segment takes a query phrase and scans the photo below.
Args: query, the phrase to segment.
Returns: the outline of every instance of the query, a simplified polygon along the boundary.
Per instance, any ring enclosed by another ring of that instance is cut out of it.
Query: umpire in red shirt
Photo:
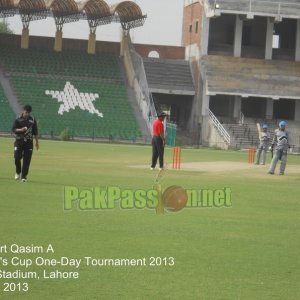
[[[153,122],[152,129],[153,133],[152,144],[152,159],[151,170],[154,170],[157,163],[157,159],[159,158],[160,171],[164,166],[164,151],[165,141],[164,124],[164,120],[167,115],[163,112],[160,112],[157,116],[158,118]]]

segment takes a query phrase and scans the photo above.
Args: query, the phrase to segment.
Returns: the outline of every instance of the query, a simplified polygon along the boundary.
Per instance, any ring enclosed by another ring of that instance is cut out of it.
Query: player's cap
[[[262,127],[263,129],[267,129],[268,127],[268,125],[267,124],[263,124]]]
[[[285,121],[280,121],[279,124],[280,127],[288,125],[287,124],[287,122]]]
[[[165,117],[168,115],[164,112],[159,112],[157,115],[157,117]]]

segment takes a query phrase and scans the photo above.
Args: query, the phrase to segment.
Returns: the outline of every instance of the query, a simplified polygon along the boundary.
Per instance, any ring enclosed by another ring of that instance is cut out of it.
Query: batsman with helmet
[[[272,143],[271,150],[273,150],[273,156],[270,167],[268,173],[273,175],[275,171],[276,165],[279,159],[281,161],[280,167],[280,171],[279,175],[284,175],[287,159],[287,152],[289,147],[288,140],[288,134],[285,129],[287,124],[284,120],[279,123],[279,128],[275,130],[274,137]]]
[[[37,151],[39,148],[38,133],[38,129],[36,120],[31,116],[32,108],[30,105],[26,105],[25,104],[22,115],[15,120],[13,125],[12,130],[15,134],[16,138],[14,145],[14,155],[16,170],[15,179],[17,180],[21,179],[22,181],[26,183],[33,151],[33,137],[35,137],[35,144]],[[23,157],[23,166],[20,164]]]
[[[260,143],[257,149],[256,154],[256,159],[255,163],[257,166],[260,162],[261,160],[261,165],[265,165],[266,159],[266,154],[270,138],[270,134],[268,131],[268,126],[267,124],[263,124],[262,127],[262,131],[259,130],[259,137]]]

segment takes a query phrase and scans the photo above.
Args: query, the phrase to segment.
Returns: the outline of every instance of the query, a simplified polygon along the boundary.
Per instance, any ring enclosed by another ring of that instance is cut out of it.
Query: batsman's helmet
[[[268,125],[267,124],[263,124],[262,127],[263,129],[267,129],[268,127]]]
[[[282,127],[287,125],[287,122],[285,121],[280,121],[279,123],[279,127]]]

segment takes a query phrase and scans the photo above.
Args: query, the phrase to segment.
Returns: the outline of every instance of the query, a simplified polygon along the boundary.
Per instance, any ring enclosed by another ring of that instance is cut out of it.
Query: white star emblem
[[[92,102],[96,100],[100,96],[96,93],[79,93],[78,89],[75,88],[70,82],[66,82],[65,86],[63,91],[46,90],[45,93],[47,95],[51,95],[53,99],[57,99],[58,103],[62,103],[59,108],[58,114],[62,115],[66,112],[73,110],[77,107],[84,111],[87,111],[92,114],[96,114],[103,119],[103,114],[95,108]]]

